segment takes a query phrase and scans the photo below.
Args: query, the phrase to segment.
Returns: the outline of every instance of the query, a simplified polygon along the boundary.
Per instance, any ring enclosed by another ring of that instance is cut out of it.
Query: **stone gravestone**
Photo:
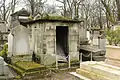
[[[14,34],[13,39],[13,52],[12,56],[13,54],[12,61],[12,62],[23,61],[31,61],[32,59],[32,55],[31,57],[32,54],[30,52],[29,37],[29,29],[28,29],[25,27],[21,25],[18,26],[13,29],[13,36]]]
[[[14,39],[13,48],[13,52],[14,54],[12,55],[24,55],[29,54],[30,50],[29,46],[30,48],[29,43],[29,29],[28,29],[25,27],[21,25],[20,25],[16,27],[15,27],[13,32],[14,34]]]
[[[85,77],[90,78],[90,80],[120,80],[120,47],[112,46],[106,46],[106,58],[105,62],[101,62],[91,61],[83,62],[80,64],[80,68],[76,70],[76,73]]]

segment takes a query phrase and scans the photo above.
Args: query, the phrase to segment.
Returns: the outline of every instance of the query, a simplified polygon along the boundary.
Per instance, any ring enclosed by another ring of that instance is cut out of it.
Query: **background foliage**
[[[119,43],[120,45],[120,27],[119,26],[114,30],[108,29],[106,32],[106,37],[110,45],[114,44],[116,47]]]
[[[8,54],[8,44],[4,44],[2,51],[0,51],[0,56],[2,56],[2,57],[6,54]]]

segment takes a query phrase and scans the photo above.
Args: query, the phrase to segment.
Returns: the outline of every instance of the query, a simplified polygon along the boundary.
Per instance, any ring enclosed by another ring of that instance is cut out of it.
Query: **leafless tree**
[[[27,8],[30,10],[32,18],[37,12],[41,13],[45,10],[43,10],[44,8],[44,4],[45,4],[47,0],[46,0],[42,2],[42,0],[24,0],[25,3]]]
[[[8,18],[12,12],[13,14],[15,10],[15,6],[19,3],[18,2],[17,0],[6,1],[8,0],[0,0],[0,16],[1,20],[6,21],[7,23]]]
[[[67,16],[67,5],[66,0],[55,0],[63,4],[63,6],[59,6],[61,9],[62,7],[63,13],[62,14],[63,16]]]
[[[62,8],[63,12],[63,16],[67,17],[65,16],[67,16],[74,19],[78,19],[79,17],[79,7],[82,1],[85,1],[83,0],[55,0],[63,4]],[[61,7],[61,6],[60,5],[60,7]]]
[[[120,20],[120,0],[116,0],[117,12],[118,20]]]
[[[53,5],[46,4],[48,5],[45,5],[45,11],[43,11],[47,14],[57,14],[58,12],[56,8],[57,8],[57,5],[53,4]]]
[[[119,14],[118,10],[119,10],[116,4],[115,4],[117,0],[116,1],[114,0],[101,0],[102,5],[103,3],[105,14],[106,14],[107,28],[111,28],[110,25],[111,24],[115,24],[118,18],[119,21]],[[118,0],[118,2],[119,2],[119,1]],[[119,3],[118,4],[119,6]]]
[[[106,15],[105,14],[104,7],[101,2],[100,0],[90,0],[92,1],[88,0],[84,0],[81,4],[79,10],[80,19],[84,20],[84,24],[87,29],[96,28],[104,29],[105,28],[106,20],[106,16],[105,18]]]

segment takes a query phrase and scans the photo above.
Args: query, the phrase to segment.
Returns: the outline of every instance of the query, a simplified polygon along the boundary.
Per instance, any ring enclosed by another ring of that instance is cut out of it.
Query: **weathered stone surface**
[[[55,64],[56,60],[56,55],[51,53],[47,53],[49,54],[43,54],[39,55],[41,56],[41,64],[48,65]]]
[[[5,61],[4,63],[4,60],[1,56],[0,59],[0,76],[3,75],[8,75],[9,74],[8,71],[8,65]]]
[[[4,62],[4,58],[2,57],[0,57],[0,64],[3,64]]]
[[[11,58],[13,63],[20,61],[32,61],[32,54],[28,55],[18,56],[12,56]]]

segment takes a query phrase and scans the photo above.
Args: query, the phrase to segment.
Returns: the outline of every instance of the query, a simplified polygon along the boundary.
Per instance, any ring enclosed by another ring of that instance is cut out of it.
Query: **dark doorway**
[[[67,55],[68,57],[68,27],[66,26],[57,26],[56,29],[56,44],[57,54],[63,57],[67,57],[66,58],[68,61]]]

